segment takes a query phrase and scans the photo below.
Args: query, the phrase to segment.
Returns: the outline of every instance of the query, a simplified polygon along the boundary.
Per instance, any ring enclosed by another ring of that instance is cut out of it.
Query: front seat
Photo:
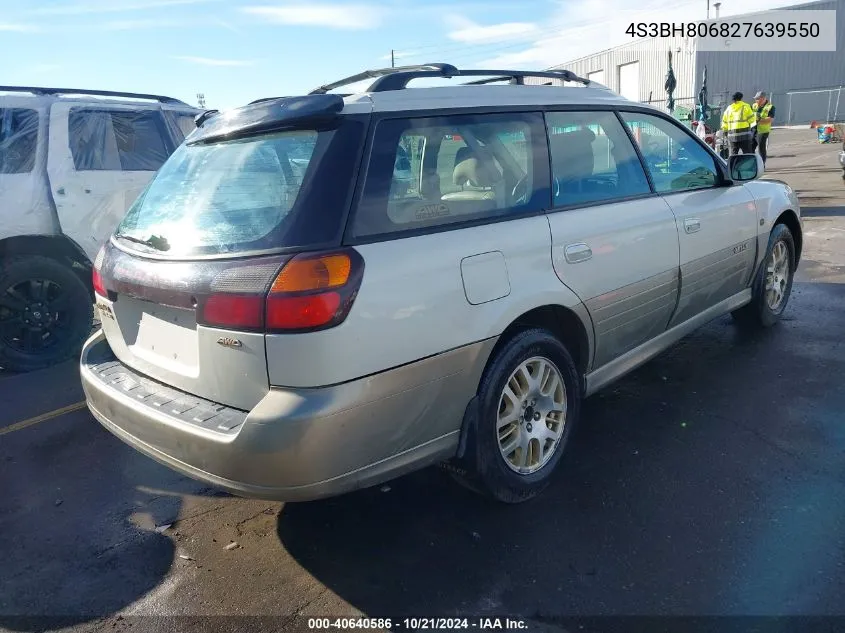
[[[588,127],[573,131],[550,136],[550,145],[552,153],[552,163],[555,181],[554,192],[556,207],[581,201],[590,192],[591,185],[589,179],[593,176],[595,165],[595,157],[592,144],[596,136]]]
[[[492,154],[484,150],[477,151],[467,146],[459,148],[455,158],[455,167],[453,171],[453,184],[462,188],[462,190],[442,195],[442,201],[489,201],[500,206],[504,206],[503,194],[504,180],[495,165]],[[473,189],[463,189],[470,186]]]

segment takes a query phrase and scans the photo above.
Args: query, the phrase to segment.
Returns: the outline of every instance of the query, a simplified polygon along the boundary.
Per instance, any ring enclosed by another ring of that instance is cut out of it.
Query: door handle
[[[701,227],[700,220],[697,218],[688,218],[684,220],[684,229],[686,233],[690,234],[699,231]]]
[[[566,261],[573,264],[588,260],[592,257],[592,250],[586,243],[578,243],[567,245],[564,250],[564,253]]]

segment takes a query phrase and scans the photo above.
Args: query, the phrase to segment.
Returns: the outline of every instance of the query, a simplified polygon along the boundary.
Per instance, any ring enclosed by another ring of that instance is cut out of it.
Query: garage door
[[[634,101],[640,101],[639,74],[639,62],[634,62],[619,66],[619,80],[620,88],[619,93],[625,98]]]
[[[587,75],[587,79],[601,84],[606,84],[605,79],[605,75],[603,70],[596,70],[598,71],[589,72]]]

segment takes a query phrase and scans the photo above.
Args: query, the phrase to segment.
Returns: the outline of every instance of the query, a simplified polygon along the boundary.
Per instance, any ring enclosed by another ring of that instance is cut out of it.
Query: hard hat
[[[755,95],[755,99],[761,98],[766,98],[767,96],[765,92],[763,91],[758,91]]]

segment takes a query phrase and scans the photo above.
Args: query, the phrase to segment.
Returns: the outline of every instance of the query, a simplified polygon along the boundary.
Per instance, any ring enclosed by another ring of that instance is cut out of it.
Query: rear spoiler
[[[335,94],[321,94],[260,100],[228,112],[225,117],[220,117],[218,110],[209,110],[198,115],[194,120],[197,127],[186,141],[192,143],[218,140],[286,127],[290,127],[305,121],[334,118],[344,107],[343,97]]]

